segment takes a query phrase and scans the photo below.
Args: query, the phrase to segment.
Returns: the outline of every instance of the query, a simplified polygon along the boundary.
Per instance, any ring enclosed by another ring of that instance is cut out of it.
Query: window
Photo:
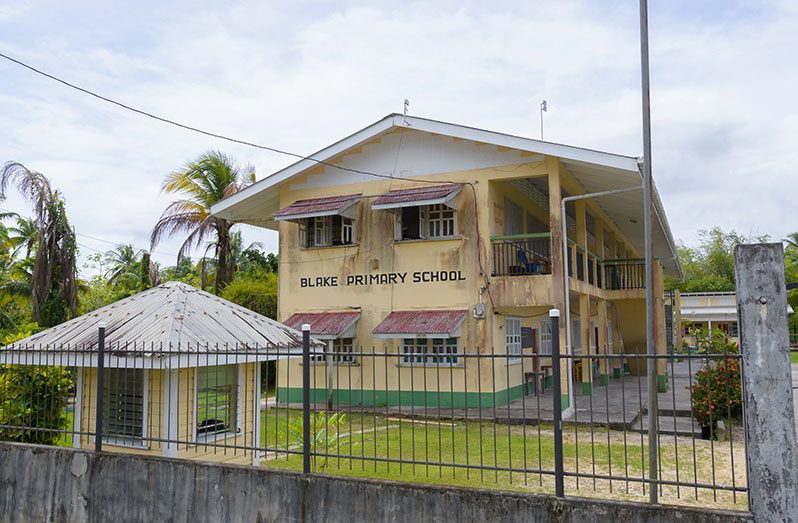
[[[354,244],[355,238],[355,229],[354,220],[337,215],[327,216],[308,218],[304,219],[299,225],[299,233],[300,245],[303,247],[321,247],[337,245],[350,245]]]
[[[459,351],[459,338],[404,338],[402,346],[402,363],[408,365],[457,365],[459,361],[458,355]]]
[[[340,338],[333,340],[333,363],[354,363],[354,357],[353,353],[354,343],[354,338]],[[325,347],[325,353],[310,356],[312,360],[318,362],[327,362],[327,356],[326,351],[329,346]]]
[[[550,355],[552,352],[552,333],[551,320],[547,319],[541,320],[540,337],[540,348],[541,346],[540,354],[545,355]]]
[[[207,436],[225,433],[236,432],[237,424],[238,394],[238,367],[234,365],[222,365],[224,366],[202,367],[197,368],[196,423],[196,436]]]
[[[739,335],[738,326],[737,322],[731,322],[730,327],[731,325],[730,332],[730,336],[733,337],[738,337]]]
[[[435,205],[401,208],[397,230],[397,240],[448,238],[456,236],[456,210],[440,203]]]
[[[521,360],[522,353],[521,332],[521,320],[518,318],[507,317],[505,324],[506,352],[508,356],[508,362],[517,362]]]
[[[109,436],[109,440],[119,439],[126,440],[141,440],[144,435],[144,408],[145,378],[143,369],[112,368],[106,370],[104,389],[104,421],[103,436]]]

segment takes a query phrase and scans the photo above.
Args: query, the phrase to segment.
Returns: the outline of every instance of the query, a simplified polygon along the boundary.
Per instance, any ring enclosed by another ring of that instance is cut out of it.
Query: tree
[[[25,252],[24,258],[30,257],[38,241],[38,229],[34,220],[26,217],[16,216],[16,225],[8,228],[9,232],[13,234],[11,239],[15,247],[15,255],[18,255],[22,248]]]
[[[678,253],[684,273],[684,280],[680,282],[669,278],[666,283],[667,288],[677,288],[683,291],[694,292],[731,291],[735,290],[734,257],[734,249],[738,244],[754,241],[767,241],[767,237],[747,238],[732,230],[725,232],[719,227],[714,227],[709,230],[699,230],[699,243],[698,247],[678,246]]]
[[[262,271],[249,275],[241,274],[225,288],[221,295],[223,298],[275,320],[277,313],[277,276],[273,273]]]
[[[137,250],[130,244],[116,246],[118,247],[105,253],[105,261],[108,267],[104,275],[109,284],[113,285],[118,282],[135,285],[139,278],[140,260],[142,254],[142,250]]]
[[[188,234],[178,252],[178,263],[204,241],[211,239],[215,240],[215,257],[217,262],[215,288],[218,294],[233,278],[234,273],[231,255],[231,229],[234,223],[212,215],[210,209],[212,205],[255,182],[254,168],[250,166],[240,167],[235,164],[232,158],[220,152],[215,151],[206,153],[189,162],[179,170],[168,175],[162,186],[162,191],[178,195],[182,198],[172,202],[166,209],[153,229],[151,236],[151,245],[153,249],[161,239],[179,234]]]
[[[76,244],[75,234],[67,219],[64,201],[58,191],[53,189],[49,179],[39,172],[29,170],[18,162],[10,162],[5,165],[0,173],[0,199],[5,199],[8,185],[13,183],[22,195],[34,205],[34,221],[37,233],[35,256],[32,272],[31,290],[32,318],[43,327],[50,327],[76,315],[78,304],[77,289]]]
[[[787,248],[798,249],[798,232],[794,232],[786,236],[788,237],[782,240],[787,243]]]

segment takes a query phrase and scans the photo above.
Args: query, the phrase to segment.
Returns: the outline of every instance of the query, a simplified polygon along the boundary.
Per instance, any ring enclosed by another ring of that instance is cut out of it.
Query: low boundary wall
[[[0,522],[50,521],[55,522],[122,522],[161,521],[165,522],[240,521],[254,522],[285,521],[329,522],[342,521],[348,523],[399,521],[605,522],[610,521],[639,522],[733,522],[752,521],[751,514],[577,498],[558,499],[548,496],[315,475],[242,466],[210,464],[195,461],[86,451],[66,448],[0,443]]]

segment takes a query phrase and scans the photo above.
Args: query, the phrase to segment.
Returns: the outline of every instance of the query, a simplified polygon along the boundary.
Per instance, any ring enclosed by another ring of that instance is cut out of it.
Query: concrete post
[[[751,509],[756,521],[798,521],[798,465],[790,365],[783,246],[779,244],[739,245],[735,250],[735,267],[739,328],[744,376],[744,387],[746,406],[746,452]]]
[[[561,211],[561,181],[559,160],[554,157],[547,157],[546,162],[548,173],[549,203],[549,220],[551,248],[552,274],[552,287],[553,307],[559,310],[564,310],[564,304],[565,296],[563,270],[563,258],[566,254],[562,246],[563,236],[566,224],[562,222]],[[561,400],[563,408],[569,407],[570,380],[565,374],[561,379]],[[566,354],[566,339],[565,326],[568,319],[564,318],[559,324],[559,350],[561,354]],[[557,345],[553,345],[552,350],[558,350]],[[557,379],[556,373],[553,379]]]
[[[666,322],[665,317],[665,308],[664,289],[663,268],[660,261],[654,260],[653,264],[654,322],[654,334],[655,350],[656,354],[661,355],[667,354]],[[658,392],[666,392],[668,389],[667,374],[667,359],[657,359],[654,363],[656,367],[657,385]]]
[[[590,342],[590,296],[583,294],[579,294],[578,309],[580,324],[580,334],[581,350],[583,355],[588,356],[581,359],[581,394],[585,396],[592,395],[592,370],[591,365],[592,359],[589,357],[591,351]]]
[[[609,377],[609,362],[606,357],[609,353],[608,349],[607,328],[608,324],[607,305],[607,300],[599,299],[597,306],[597,317],[598,337],[596,341],[599,354],[605,356],[599,360],[600,373],[598,385],[603,386],[608,385]]]

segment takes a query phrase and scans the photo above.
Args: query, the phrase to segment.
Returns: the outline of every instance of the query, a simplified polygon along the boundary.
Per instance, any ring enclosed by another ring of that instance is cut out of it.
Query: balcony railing
[[[604,280],[605,288],[609,290],[620,290],[641,289],[645,289],[645,262],[641,259],[627,259],[625,260],[606,260],[603,262]]]
[[[531,234],[524,234],[497,236],[492,237],[493,263],[493,276],[551,274],[551,260],[550,233],[533,233]]]

